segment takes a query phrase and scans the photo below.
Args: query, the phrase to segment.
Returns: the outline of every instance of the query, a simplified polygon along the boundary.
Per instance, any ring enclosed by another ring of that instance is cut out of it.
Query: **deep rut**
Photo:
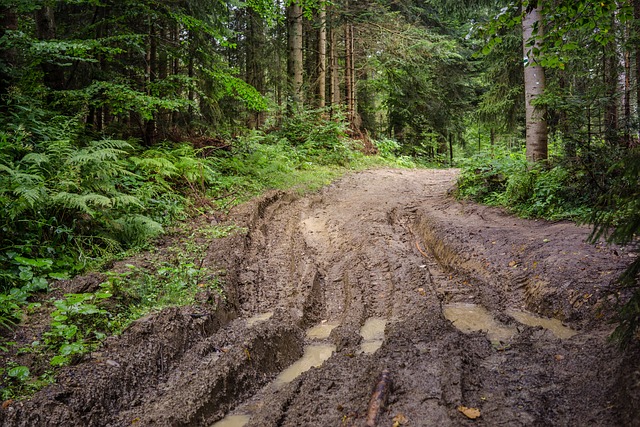
[[[88,425],[152,425],[156,426],[211,425],[229,413],[243,416],[240,425],[255,426],[363,426],[372,390],[383,370],[388,370],[392,384],[378,426],[519,425],[632,425],[639,422],[637,410],[639,384],[628,381],[629,372],[639,372],[636,347],[622,354],[606,342],[606,288],[628,261],[607,248],[583,244],[588,231],[571,225],[518,220],[496,210],[457,203],[446,196],[456,176],[455,170],[373,170],[352,175],[309,197],[276,192],[241,208],[234,216],[249,228],[248,234],[227,241],[227,246],[212,245],[209,260],[226,260],[228,301],[210,318],[223,319],[187,343],[172,365],[146,386],[141,384],[129,405],[124,404],[97,423],[80,391],[65,408]],[[309,345],[329,348],[329,359],[288,382],[274,381],[277,375],[301,357]],[[527,325],[536,313],[563,320],[574,330],[562,340],[550,330]],[[47,397],[43,394],[7,417],[3,425],[28,425],[25,413]],[[377,325],[381,339],[363,344],[362,325]],[[306,329],[330,325],[328,336],[305,336]],[[459,410],[460,406],[479,409],[481,416],[472,421]],[[457,319],[443,313],[472,313]]]

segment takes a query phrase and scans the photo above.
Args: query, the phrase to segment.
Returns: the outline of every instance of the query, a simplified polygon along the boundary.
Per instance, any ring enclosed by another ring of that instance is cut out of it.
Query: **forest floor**
[[[211,241],[197,230],[206,228],[211,219],[200,218],[187,229],[166,237],[156,251],[139,254],[125,263],[146,264],[188,240],[207,243],[204,265],[223,274],[226,298],[204,293],[201,305],[167,309],[134,322],[122,335],[108,339],[100,350],[61,372],[58,381],[28,400],[6,403],[0,413],[1,425],[166,426],[210,426],[227,416],[219,426],[443,426],[453,425],[512,426],[596,426],[640,425],[640,352],[636,343],[624,352],[609,342],[615,297],[610,293],[614,280],[632,259],[628,249],[584,242],[591,230],[568,223],[518,219],[501,210],[453,200],[449,193],[455,182],[457,170],[403,170],[379,169],[352,174],[309,196],[277,191],[237,207],[222,220],[247,228],[244,232]],[[102,279],[96,274],[77,278],[64,285],[67,291],[91,291]]]

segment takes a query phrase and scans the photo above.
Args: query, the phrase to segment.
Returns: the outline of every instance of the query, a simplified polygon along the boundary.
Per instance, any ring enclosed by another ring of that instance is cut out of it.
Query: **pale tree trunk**
[[[536,5],[530,4],[524,14],[522,23],[523,31],[523,53],[526,61],[524,73],[526,119],[526,157],[531,163],[548,159],[548,134],[545,109],[540,106],[534,107],[533,103],[545,90],[545,77],[544,70],[535,57],[533,53],[539,46],[542,35],[542,22],[540,1]],[[535,28],[538,32],[533,34]]]
[[[318,108],[324,108],[326,104],[326,58],[327,36],[326,13],[326,4],[321,4],[319,12],[320,27],[318,41],[318,83],[317,87],[318,103]]]
[[[302,91],[303,87],[303,37],[302,30],[303,24],[302,7],[298,4],[293,3],[287,7],[288,29],[288,48],[289,52],[288,59],[288,71],[290,90],[290,99],[289,112],[293,114],[301,112],[303,105],[303,95]]]

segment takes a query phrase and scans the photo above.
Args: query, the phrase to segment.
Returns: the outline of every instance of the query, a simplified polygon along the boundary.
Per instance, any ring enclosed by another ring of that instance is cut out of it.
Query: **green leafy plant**
[[[46,350],[54,354],[50,362],[52,366],[60,366],[70,363],[73,356],[83,354],[94,348],[106,335],[109,330],[108,315],[107,310],[98,307],[97,304],[101,301],[111,297],[110,292],[99,292],[96,293],[66,294],[64,299],[57,300],[53,303],[56,308],[51,314],[51,323],[50,330],[44,333],[43,345]]]

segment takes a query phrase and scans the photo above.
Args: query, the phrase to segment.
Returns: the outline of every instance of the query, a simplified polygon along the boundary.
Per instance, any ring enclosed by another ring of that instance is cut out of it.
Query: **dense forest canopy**
[[[436,164],[463,165],[459,195],[510,207],[521,215],[596,223],[594,237],[625,244],[633,242],[640,226],[639,161],[640,87],[640,1],[545,1],[502,2],[433,0],[239,1],[218,0],[166,1],[144,0],[0,1],[0,269],[1,322],[9,327],[31,293],[46,289],[49,281],[75,274],[100,257],[143,244],[190,205],[213,206],[212,199],[233,198],[240,182],[245,192],[278,170],[301,170],[314,165],[346,165],[360,152]],[[638,323],[638,292],[621,317],[627,339]],[[637,260],[622,280],[630,288],[636,287],[640,264]]]

